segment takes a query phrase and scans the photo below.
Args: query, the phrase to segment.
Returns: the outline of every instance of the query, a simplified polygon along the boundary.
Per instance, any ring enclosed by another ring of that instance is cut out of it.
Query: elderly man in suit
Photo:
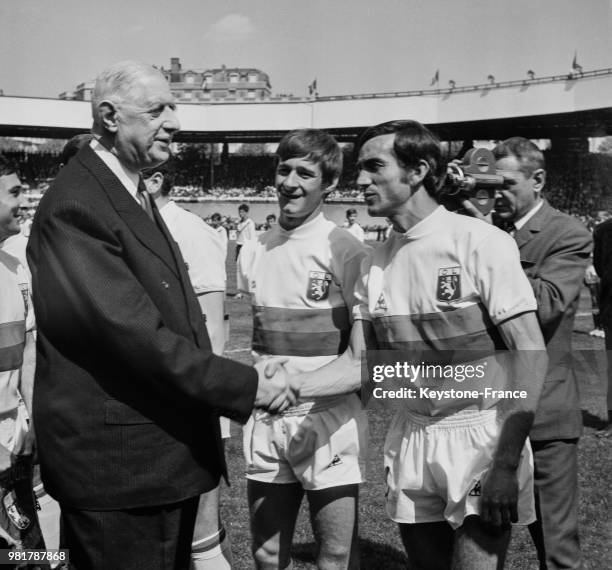
[[[47,491],[60,502],[64,519],[64,546],[70,549],[72,567],[86,569],[187,568],[199,494],[215,487],[226,472],[217,419],[219,412],[244,423],[255,405],[279,411],[295,400],[282,372],[273,377],[214,354],[181,254],[140,180],[139,170],[160,164],[169,158],[171,141],[179,126],[169,85],[159,71],[143,63],[127,61],[113,65],[97,78],[92,98],[94,140],[64,167],[41,201],[32,229],[28,255],[33,275],[34,303],[39,320],[34,406],[42,474]]]
[[[534,143],[522,137],[513,137],[498,144],[493,150],[497,169],[504,174],[505,188],[497,192],[494,218],[513,235],[519,249],[522,266],[533,288],[538,304],[537,314],[549,355],[549,368],[530,437],[534,454],[536,503],[539,518],[530,528],[542,569],[579,568],[581,564],[578,529],[577,446],[583,428],[577,382],[572,366],[571,335],[582,284],[592,245],[590,233],[578,220],[551,207],[541,194],[546,181],[545,161],[542,153]]]

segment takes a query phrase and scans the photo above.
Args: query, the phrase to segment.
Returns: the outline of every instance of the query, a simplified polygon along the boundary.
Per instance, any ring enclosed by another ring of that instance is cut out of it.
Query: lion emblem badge
[[[456,300],[461,297],[461,292],[460,267],[438,268],[437,293],[437,299],[440,301],[448,302]]]
[[[316,301],[326,300],[329,295],[330,286],[332,281],[332,276],[330,273],[318,271],[310,271],[306,296],[309,299]]]

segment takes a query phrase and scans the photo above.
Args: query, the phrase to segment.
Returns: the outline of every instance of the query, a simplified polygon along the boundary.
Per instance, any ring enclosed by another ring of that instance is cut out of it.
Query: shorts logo
[[[310,271],[307,292],[306,294],[307,298],[316,301],[326,300],[329,295],[329,291],[332,280],[332,276],[330,273],[317,271]]]
[[[329,468],[336,466],[342,463],[342,461],[340,457],[336,454],[333,458],[328,467]]]
[[[437,299],[441,301],[451,301],[459,299],[461,297],[460,274],[461,267],[457,266],[456,267],[440,268],[438,270],[437,293]]]
[[[387,312],[388,307],[387,306],[385,298],[383,293],[381,291],[381,293],[375,306],[374,311],[379,312]]]
[[[480,480],[478,480],[470,491],[468,495],[474,497],[478,497],[482,495],[481,484]]]

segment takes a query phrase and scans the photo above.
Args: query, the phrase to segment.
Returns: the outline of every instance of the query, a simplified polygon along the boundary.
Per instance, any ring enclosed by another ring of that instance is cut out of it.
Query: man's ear
[[[532,185],[535,192],[540,193],[545,185],[546,179],[546,171],[543,169],[537,169],[532,173],[531,177],[533,181]]]
[[[337,176],[333,179],[332,183],[325,188],[322,193],[323,193],[324,197],[327,197],[328,194],[334,190],[335,190],[339,181],[339,176]]]
[[[100,121],[104,129],[112,133],[116,133],[118,128],[117,121],[117,110],[115,106],[110,100],[104,100],[99,103],[98,107],[100,119]]]
[[[407,172],[407,175],[410,186],[415,187],[422,183],[424,179],[430,171],[430,166],[424,159],[420,159],[417,164],[409,168]]]
[[[164,175],[160,172],[155,172],[148,180],[147,190],[150,194],[154,196],[158,194],[161,190],[163,186],[164,180]]]

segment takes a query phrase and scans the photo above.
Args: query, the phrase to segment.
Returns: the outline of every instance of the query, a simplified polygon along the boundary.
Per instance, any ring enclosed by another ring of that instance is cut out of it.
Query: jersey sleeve
[[[361,274],[361,264],[371,248],[360,243],[355,240],[351,240],[351,245],[347,247],[342,266],[341,279],[340,285],[342,290],[342,295],[348,308],[352,313],[352,309],[355,305],[355,289]]]
[[[512,237],[500,230],[496,230],[490,234],[474,248],[474,266],[477,274],[473,276],[476,286],[492,320],[496,325],[505,320],[522,313],[537,310],[537,305],[533,290],[521,266],[518,247]]]
[[[371,321],[371,316],[369,310],[368,285],[369,274],[372,266],[374,251],[370,250],[363,258],[360,264],[360,269],[358,277],[356,280],[353,295],[353,320],[362,320]]]

